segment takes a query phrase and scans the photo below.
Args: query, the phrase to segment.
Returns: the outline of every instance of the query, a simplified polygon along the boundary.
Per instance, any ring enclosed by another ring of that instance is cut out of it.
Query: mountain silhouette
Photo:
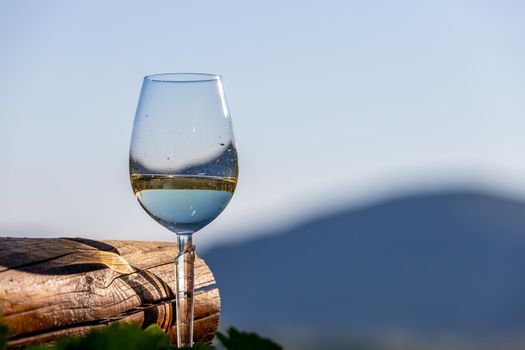
[[[525,330],[525,203],[474,191],[453,191],[408,196],[316,218],[280,232],[275,232],[250,241],[215,248],[205,253],[204,257],[213,270],[221,292],[224,326],[231,324],[258,331],[280,328],[313,329],[329,332],[335,329],[357,332],[378,332],[397,330],[437,335],[443,334],[494,335]]]

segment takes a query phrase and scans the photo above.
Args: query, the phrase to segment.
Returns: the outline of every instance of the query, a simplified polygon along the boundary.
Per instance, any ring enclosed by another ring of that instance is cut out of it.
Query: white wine
[[[135,194],[142,207],[156,220],[169,229],[179,234],[191,234],[205,226],[218,216],[224,209],[230,200],[236,187],[237,179],[228,177],[196,176],[153,174],[131,174],[131,183]]]

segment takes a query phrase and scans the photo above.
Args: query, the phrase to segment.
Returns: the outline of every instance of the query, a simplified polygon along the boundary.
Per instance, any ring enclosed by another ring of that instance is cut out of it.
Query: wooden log
[[[174,261],[178,248],[176,243],[129,241],[96,241],[78,238],[43,239],[21,238],[0,238],[0,312],[3,316],[3,320],[10,328],[8,343],[9,347],[22,347],[30,344],[51,342],[61,337],[82,335],[93,329],[102,327],[112,322],[137,322],[145,326],[156,323],[175,340],[175,327]],[[211,342],[219,322],[220,296],[212,273],[202,259],[197,258],[195,264],[195,307],[194,340],[200,342]]]

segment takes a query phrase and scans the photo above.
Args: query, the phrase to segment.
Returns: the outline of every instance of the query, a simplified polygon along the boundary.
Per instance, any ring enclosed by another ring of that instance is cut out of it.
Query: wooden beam
[[[51,342],[61,337],[82,335],[93,329],[104,326],[112,322],[136,322],[145,326],[155,323],[175,337],[174,261],[178,248],[176,243],[131,241],[99,241],[77,238],[43,239],[27,238],[0,238],[0,312],[3,316],[3,322],[10,326],[9,347],[21,347],[30,344]],[[212,272],[202,259],[197,258],[195,264],[195,309],[194,340],[200,342],[211,342],[219,322],[220,298]]]

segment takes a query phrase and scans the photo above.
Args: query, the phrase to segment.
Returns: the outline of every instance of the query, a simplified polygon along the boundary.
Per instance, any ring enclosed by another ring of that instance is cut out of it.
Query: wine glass
[[[238,174],[238,160],[231,120],[221,78],[217,75],[200,73],[170,73],[145,76],[135,117],[131,141],[129,167],[132,188],[140,204],[151,217],[168,229],[177,234],[179,253],[175,259],[177,323],[177,347],[193,346],[194,247],[192,243],[192,235],[215,219],[226,207],[232,196],[236,186]]]

